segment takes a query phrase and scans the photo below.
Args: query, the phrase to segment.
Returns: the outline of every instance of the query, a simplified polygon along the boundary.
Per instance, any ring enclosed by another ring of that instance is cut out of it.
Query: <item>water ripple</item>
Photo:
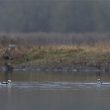
[[[0,87],[5,87],[20,88],[31,88],[46,89],[74,89],[89,88],[93,88],[96,87],[94,88],[104,87],[108,88],[109,87],[110,89],[110,82],[106,82],[99,85],[100,84],[94,83],[83,83],[77,82],[79,83],[69,82],[12,82],[12,83],[5,85],[7,84],[0,84]]]

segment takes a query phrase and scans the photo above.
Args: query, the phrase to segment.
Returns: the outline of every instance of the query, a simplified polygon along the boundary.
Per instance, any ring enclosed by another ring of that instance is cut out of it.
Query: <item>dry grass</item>
[[[13,53],[14,58],[13,63],[18,64],[22,64],[22,63],[34,65],[42,65],[47,66],[47,65],[51,66],[66,65],[94,65],[101,64],[110,63],[110,45],[109,41],[108,43],[97,42],[99,43],[92,45],[84,45],[86,44],[80,45],[56,45],[38,46],[34,46],[29,48],[23,47],[18,47]],[[0,48],[0,52],[1,56],[0,60],[3,62],[2,55],[1,53],[4,51],[4,47]]]
[[[37,51],[42,50],[44,50],[48,52],[49,51],[63,51],[67,52],[72,51],[77,52],[81,51],[90,52],[99,53],[103,53],[110,52],[110,43],[104,43],[101,42],[97,43],[91,46],[92,45],[84,45],[86,44],[80,45],[53,45],[47,46],[49,45],[45,46],[38,46],[40,47],[35,46],[35,47],[31,49],[33,50],[39,50]]]
[[[110,61],[110,48],[109,50],[110,45],[108,44],[104,44],[98,43],[100,44],[96,44],[92,46],[86,45],[79,45],[81,46],[75,45],[71,45],[67,46],[63,45],[59,45],[55,46],[56,45],[50,46],[46,46],[34,47],[32,48],[30,53],[27,57],[31,63],[31,64],[44,65],[44,64],[47,65],[72,65],[77,64],[86,65],[93,64],[93,65],[101,63],[109,63]]]

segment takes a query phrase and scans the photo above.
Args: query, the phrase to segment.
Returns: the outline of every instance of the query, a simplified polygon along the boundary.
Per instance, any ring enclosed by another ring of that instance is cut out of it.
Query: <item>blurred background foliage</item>
[[[108,0],[102,1],[104,0],[0,0],[0,31],[3,32],[61,32],[65,33],[80,32],[109,32],[110,28],[110,1]]]

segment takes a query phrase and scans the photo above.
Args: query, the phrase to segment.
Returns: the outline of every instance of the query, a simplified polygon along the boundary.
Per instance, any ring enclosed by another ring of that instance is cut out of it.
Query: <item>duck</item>
[[[10,80],[6,81],[1,82],[1,85],[7,85],[11,84],[12,81]]]
[[[101,87],[102,84],[101,79],[97,79],[97,87]]]

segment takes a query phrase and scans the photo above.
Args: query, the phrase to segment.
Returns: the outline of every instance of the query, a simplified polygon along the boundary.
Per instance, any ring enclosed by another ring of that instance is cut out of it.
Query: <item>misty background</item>
[[[35,39],[31,41],[34,43],[35,42],[38,44],[48,44],[49,42],[56,44],[56,43],[69,44],[79,43],[90,42],[97,42],[97,40],[105,41],[110,40],[110,36],[109,32],[110,28],[110,1],[108,0],[57,0],[0,0],[0,32],[1,32],[0,36],[5,37],[3,40],[6,39],[6,36],[12,36],[23,37],[31,39]],[[9,35],[9,33],[20,33],[18,34]],[[29,33],[27,34],[19,34],[21,33]],[[4,32],[5,34],[2,33]]]
[[[62,0],[0,0],[0,31],[11,32],[109,32],[110,28],[110,1],[108,0]]]

